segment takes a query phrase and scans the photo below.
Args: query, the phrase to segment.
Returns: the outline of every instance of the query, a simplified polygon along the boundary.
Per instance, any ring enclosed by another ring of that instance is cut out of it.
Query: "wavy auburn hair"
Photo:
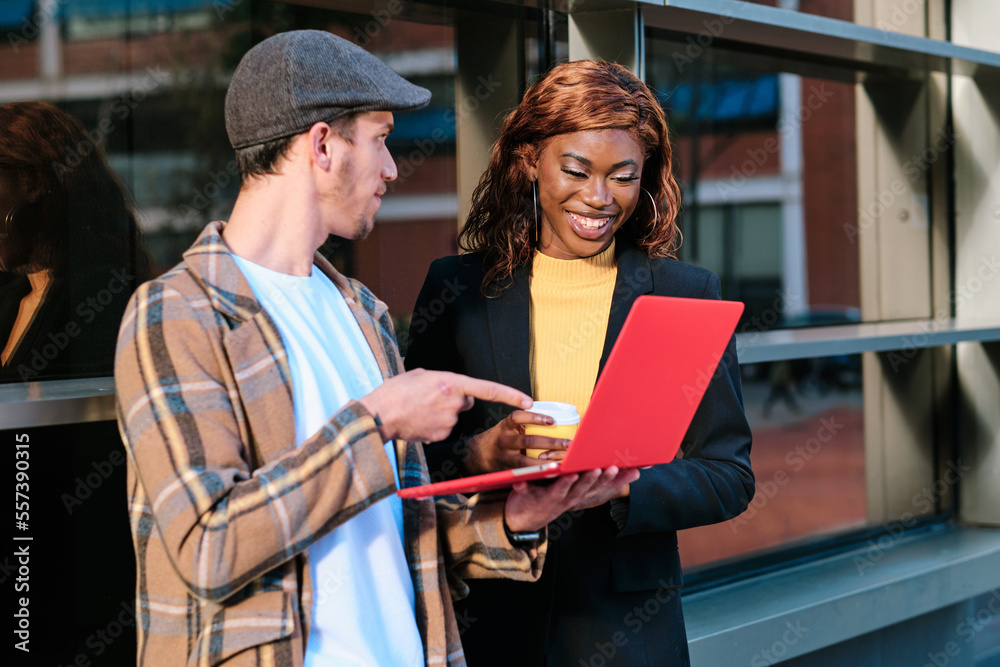
[[[536,162],[547,141],[557,135],[573,132],[612,129],[626,130],[645,152],[640,186],[652,196],[641,196],[634,213],[618,231],[651,257],[674,257],[681,239],[676,222],[680,204],[680,192],[672,172],[671,155],[666,118],[652,91],[625,67],[611,62],[584,60],[557,65],[529,88],[520,104],[506,117],[499,140],[494,144],[488,168],[473,193],[471,212],[457,239],[462,250],[484,252],[487,270],[482,294],[494,297],[510,286],[514,270],[532,257],[533,245],[531,241],[535,201],[527,169]]]
[[[15,208],[6,220],[2,252],[4,270],[25,273],[48,268],[56,278],[71,277],[75,271],[99,264],[130,267],[141,282],[149,276],[149,263],[130,197],[106,161],[103,151],[78,119],[50,104],[38,100],[0,104],[0,177],[11,189],[16,200]]]

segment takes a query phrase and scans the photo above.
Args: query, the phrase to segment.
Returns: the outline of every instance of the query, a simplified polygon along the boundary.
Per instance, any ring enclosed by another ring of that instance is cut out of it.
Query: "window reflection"
[[[129,197],[109,167],[99,144],[77,119],[45,102],[16,102],[0,106],[0,217],[3,221],[0,245],[0,341],[2,348],[0,379],[6,382],[104,375],[112,373],[115,337],[126,302],[138,284],[149,277],[149,266]]]
[[[742,54],[716,49],[691,62],[673,57],[688,45],[654,32],[647,43],[646,78],[657,91],[671,123],[684,204],[680,225],[685,238],[678,258],[716,271],[722,280],[724,298],[745,302],[746,310],[737,330],[750,335],[773,329],[844,324],[860,321],[860,250],[856,236],[847,232],[858,220],[855,88],[852,71],[835,81],[772,71]],[[741,367],[746,414],[754,435],[752,456],[758,491],[747,513],[718,525],[682,531],[679,541],[684,567],[691,568],[868,524],[865,472],[864,412],[860,355],[747,364]],[[802,11],[822,7],[802,2]]]
[[[454,86],[456,64],[454,28],[436,9],[399,3],[380,9],[366,3],[332,3],[329,9],[257,0],[211,3],[204,0],[171,0],[140,4],[107,0],[62,4],[59,12],[34,14],[30,3],[0,11],[0,20],[16,38],[0,43],[0,102],[27,97],[46,98],[80,123],[134,198],[135,214],[149,259],[149,275],[156,276],[172,268],[208,222],[227,218],[240,185],[222,117],[227,79],[240,58],[254,43],[275,32],[303,28],[326,29],[371,51],[410,80],[433,91],[429,108],[398,115],[389,145],[401,173],[379,215],[374,232],[363,245],[332,236],[321,250],[338,269],[363,281],[404,321],[411,308],[428,264],[437,257],[455,252],[458,206],[456,191],[456,108]],[[110,374],[111,364],[78,367],[75,361],[55,375],[31,375],[30,379]],[[114,344],[116,326],[107,325],[109,346]],[[78,357],[59,353],[67,362]]]
[[[745,514],[724,523],[680,532],[678,539],[684,566],[689,568],[744,554],[868,525],[865,474],[864,418],[860,354],[789,360],[743,366],[744,408],[754,436],[752,458],[758,491]]]
[[[848,21],[854,21],[855,10],[853,1],[841,0],[746,0],[751,3],[799,11],[803,13]],[[917,10],[908,8],[908,14],[912,14]],[[914,7],[919,3],[913,2]]]
[[[674,134],[679,180],[684,188],[684,205],[680,225],[685,238],[678,258],[716,271],[722,280],[724,298],[742,301],[747,305],[739,330],[756,332],[781,327],[854,322],[860,320],[860,256],[856,233],[851,233],[858,220],[855,84],[757,69],[741,64],[739,54],[724,52],[708,54],[693,62],[679,64],[673,54],[684,53],[685,43],[653,38],[648,44],[647,79],[660,96]]]

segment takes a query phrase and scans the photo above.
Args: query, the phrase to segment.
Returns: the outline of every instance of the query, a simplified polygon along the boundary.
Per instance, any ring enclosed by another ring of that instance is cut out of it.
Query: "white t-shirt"
[[[424,666],[423,644],[415,621],[413,585],[403,547],[402,503],[394,494],[361,512],[309,547],[313,589],[313,621],[307,644],[305,667],[401,666]],[[319,430],[348,400],[361,398],[383,382],[378,365],[358,323],[340,292],[328,277],[316,268],[308,278],[283,274],[233,256],[259,301],[277,326],[288,354],[292,380],[297,445],[303,442]],[[392,441],[384,444],[398,484],[398,470]]]

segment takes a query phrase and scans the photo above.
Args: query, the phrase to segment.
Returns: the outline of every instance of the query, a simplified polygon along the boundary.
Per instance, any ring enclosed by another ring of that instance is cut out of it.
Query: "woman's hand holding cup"
[[[527,436],[538,436],[569,441],[574,437],[580,422],[580,417],[574,405],[567,403],[552,401],[535,401],[529,412],[549,416],[552,420],[543,425],[536,422],[525,425],[524,431]],[[555,452],[547,452],[545,448],[536,448],[528,445],[524,454],[531,458],[546,460],[560,459],[565,456],[565,451]]]
[[[553,417],[543,414],[521,410],[515,410],[497,425],[469,439],[466,444],[465,468],[468,474],[479,474],[501,470],[524,467],[562,459],[569,444],[568,437],[548,437],[541,435],[525,433],[529,428],[538,427],[544,432],[556,424]],[[526,450],[533,450],[541,455],[536,458],[524,455]]]

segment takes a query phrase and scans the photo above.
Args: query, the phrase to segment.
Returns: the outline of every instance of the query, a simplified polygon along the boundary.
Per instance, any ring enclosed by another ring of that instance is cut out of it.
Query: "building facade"
[[[455,240],[504,115],[543,71],[565,59],[601,58],[626,64],[653,88],[668,116],[683,199],[681,259],[718,272],[725,297],[747,304],[737,333],[746,411],[753,430],[757,496],[744,516],[679,535],[687,588],[683,601],[695,665],[1000,665],[1000,326],[1000,41],[1000,5],[990,0],[358,0],[8,0],[0,4],[0,103],[42,99],[78,119],[86,132],[49,166],[58,174],[71,173],[94,150],[102,153],[132,199],[153,276],[169,269],[208,221],[226,217],[239,183],[223,122],[223,98],[240,55],[269,34],[297,28],[326,29],[367,48],[408,79],[433,91],[430,107],[398,116],[390,145],[400,171],[366,242],[331,238],[324,249],[339,268],[368,284],[396,317],[403,350],[408,317],[430,261],[458,251]],[[0,389],[0,437],[31,456],[9,455],[10,474],[27,473],[31,524],[11,531],[31,548],[31,664],[130,664],[134,652],[133,571],[124,495],[124,453],[116,432],[110,374],[81,369],[47,380],[69,328],[47,337]],[[86,331],[111,282],[75,297],[70,324]],[[581,665],[606,665],[614,645],[596,637],[593,655],[580,656]],[[17,584],[18,560],[0,561],[5,586]]]

